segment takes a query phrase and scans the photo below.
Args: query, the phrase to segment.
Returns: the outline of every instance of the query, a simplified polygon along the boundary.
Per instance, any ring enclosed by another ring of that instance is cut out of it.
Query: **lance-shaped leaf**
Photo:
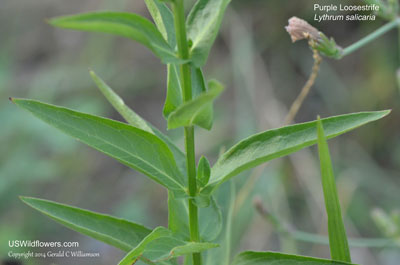
[[[238,255],[234,260],[233,265],[306,265],[304,264],[311,265],[348,265],[351,263],[347,263],[329,260],[309,257],[293,255],[271,252],[255,252],[247,251],[249,252],[244,252]]]
[[[210,51],[219,31],[224,14],[227,7],[231,0],[198,0],[191,11],[187,19],[188,37],[192,41],[191,50],[191,59],[196,67],[200,67],[204,65],[207,60]]]
[[[176,46],[176,40],[173,15],[171,11],[164,2],[163,4],[158,0],[145,0],[146,5],[158,29],[163,36],[165,40],[167,40],[170,46],[173,48]]]
[[[211,80],[207,85],[206,83],[203,72],[200,68],[192,68],[192,82],[193,98],[196,98],[200,96],[206,92],[211,88],[210,84],[211,82],[211,86],[220,85],[218,82]],[[204,108],[203,109],[200,114],[198,115],[202,117],[204,124],[211,124],[212,127],[214,117],[213,110],[214,112],[213,105],[214,104],[208,104],[208,106]],[[221,84],[221,89],[222,89],[222,85]]]
[[[223,86],[216,81],[213,80],[209,82],[209,90],[204,93],[200,95],[196,98],[179,106],[174,112],[172,112],[168,118],[168,129],[174,129],[179,127],[197,125],[203,128],[210,130],[212,126],[212,118],[210,118],[209,112],[206,110],[212,106],[214,100],[218,97],[223,90]]]
[[[333,172],[329,149],[326,139],[322,123],[318,116],[317,126],[318,142],[318,148],[320,161],[322,182],[328,221],[329,244],[331,253],[331,258],[334,260],[346,262],[351,262],[351,257],[344,225],[343,222],[341,210],[335,179]]]
[[[174,25],[174,19],[172,13],[166,5],[157,0],[144,0],[156,25],[159,30],[163,36],[168,42],[171,47],[176,47],[176,39]],[[164,117],[168,117],[170,113],[174,111],[178,106],[182,104],[182,98],[180,80],[178,65],[174,64],[167,64],[167,95],[164,106],[163,111]]]
[[[120,261],[119,265],[128,265],[133,264],[140,258],[155,263],[175,258],[180,256],[204,251],[208,249],[218,247],[218,245],[213,243],[193,242],[186,242],[173,236],[171,231],[163,227],[159,227],[154,230],[136,247],[132,250]]]
[[[155,25],[145,18],[132,13],[114,12],[92,12],[94,13],[89,13],[53,18],[48,22],[52,25],[62,28],[84,31],[108,33],[129,38],[134,40],[144,45],[154,52],[154,54],[158,57],[165,63],[183,63],[176,55],[174,50],[164,39],[162,35],[158,30]]]
[[[151,233],[151,230],[141,225],[137,224],[121,219],[107,215],[97,213],[66,205],[46,200],[26,197],[21,197],[22,201],[31,207],[37,210],[69,228],[76,231],[112,246],[116,247],[126,252],[137,246],[143,239]]]
[[[209,162],[206,157],[202,156],[199,161],[197,171],[196,177],[197,175],[197,181],[200,187],[204,187],[208,182],[210,177],[211,171],[210,165]]]
[[[167,95],[165,101],[165,103],[163,109],[163,114],[165,118],[166,118],[182,104],[182,91],[180,81],[179,69],[177,65],[171,64],[170,63],[167,67]]]
[[[52,126],[94,148],[114,158],[122,163],[143,173],[175,193],[180,196],[186,196],[183,177],[177,167],[172,153],[166,144],[156,136],[151,133],[123,123],[108,119],[75,111],[65,108],[47,104],[38,101],[25,99],[11,99],[18,106],[29,111],[37,117]]]
[[[217,190],[214,196],[217,197],[218,202],[223,210],[223,230],[215,241],[221,246],[217,249],[212,249],[206,252],[205,264],[210,265],[227,265],[231,264],[232,251],[239,242],[234,242],[234,236],[233,238],[234,230],[233,225],[237,220],[234,215],[236,202],[236,192],[235,185],[233,180],[224,183],[221,188]]]
[[[240,142],[231,148],[221,156],[213,167],[209,184],[204,188],[203,193],[210,193],[223,182],[245,170],[256,166],[276,158],[286,156],[299,150],[317,143],[317,125],[315,120],[311,122],[303,123],[266,131],[252,136]],[[321,120],[325,129],[327,139],[335,137],[368,123],[382,118],[390,113],[390,111],[378,111],[376,112],[363,112],[343,115],[326,118]]]
[[[167,92],[167,95],[163,111],[164,117],[168,118],[170,114],[176,110],[183,103],[182,96],[182,89],[180,81],[179,69],[177,65],[170,64],[168,67]],[[200,68],[192,68],[191,78],[192,84],[193,97],[194,99],[201,95],[208,90],[206,86],[203,73]],[[207,119],[212,120],[213,116],[213,109],[211,104],[210,107],[203,110],[201,115]]]
[[[147,132],[154,133],[153,131],[147,123],[147,122],[143,120],[140,116],[127,106],[122,98],[117,94],[99,77],[92,71],[90,71],[90,75],[97,86],[104,96],[111,104],[121,115],[128,123]]]
[[[174,155],[177,164],[182,174],[185,175],[186,173],[186,158],[183,152],[164,134],[146,121],[125,104],[122,98],[117,94],[100,78],[92,71],[90,71],[91,76],[99,89],[105,97],[110,103],[121,115],[129,124],[133,126],[156,135],[167,144]]]

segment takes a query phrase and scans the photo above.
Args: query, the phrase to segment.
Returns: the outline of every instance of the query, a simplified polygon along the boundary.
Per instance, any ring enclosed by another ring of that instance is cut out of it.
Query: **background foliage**
[[[166,123],[161,119],[162,105],[165,95],[165,69],[148,50],[131,41],[106,35],[81,33],[52,28],[43,21],[47,18],[67,14],[104,9],[120,11],[134,11],[149,18],[143,1],[112,0],[52,1],[2,0],[0,6],[0,122],[1,165],[0,172],[0,259],[6,259],[9,239],[27,239],[79,241],[82,250],[102,252],[101,258],[87,260],[88,264],[110,264],[124,254],[119,251],[64,228],[26,207],[17,198],[18,194],[50,199],[156,226],[167,224],[165,191],[139,174],[96,152],[27,115],[8,102],[8,96],[34,98],[86,112],[122,120],[97,90],[88,73],[88,66],[100,75],[142,116],[164,130]],[[399,117],[399,99],[395,73],[398,63],[396,33],[392,32],[341,61],[325,60],[315,86],[297,118],[297,122],[312,120],[319,113],[322,117],[365,110],[393,109],[392,114],[384,120],[332,141],[331,152],[347,230],[350,237],[399,236],[399,230],[387,235],[387,222],[378,226],[370,215],[373,209],[380,208],[388,213],[398,209],[400,160]],[[213,163],[219,151],[214,146],[230,146],[239,139],[262,130],[281,126],[288,108],[308,76],[312,63],[311,52],[305,42],[293,45],[284,29],[288,18],[295,15],[311,22],[313,18],[312,3],[308,1],[270,0],[235,0],[229,8],[221,32],[205,70],[210,77],[218,77],[227,87],[216,105],[216,119],[212,133],[198,129],[197,152],[207,155]],[[241,233],[247,234],[237,247],[241,249],[266,250],[277,250],[329,258],[329,249],[325,246],[294,242],[278,236],[275,227],[258,215],[253,206],[253,198],[259,196],[268,211],[298,229],[318,233],[325,234],[324,205],[321,188],[316,148],[309,148],[289,157],[271,162],[268,167],[261,167],[238,178],[238,187],[244,187],[237,196],[234,243]],[[339,45],[347,46],[380,26],[383,22],[378,19],[374,22],[328,22],[312,24],[335,39]],[[400,258],[397,248],[380,249],[352,248],[353,261],[362,265],[395,264]],[[49,260],[37,260],[39,264],[68,264],[68,260]],[[242,185],[249,177],[255,183],[255,192],[245,188],[251,185]],[[179,132],[171,131],[173,139],[180,139]]]

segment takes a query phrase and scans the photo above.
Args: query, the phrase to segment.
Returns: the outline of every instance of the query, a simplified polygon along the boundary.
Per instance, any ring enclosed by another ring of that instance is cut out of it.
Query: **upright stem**
[[[398,65],[397,63],[398,67],[396,73],[396,77],[397,85],[400,92],[400,24],[398,27],[398,45],[397,43],[398,49]]]
[[[343,52],[342,57],[346,56],[357,50],[372,41],[378,38],[392,29],[400,25],[400,18],[397,18],[392,21],[388,23],[364,38],[351,45],[343,50]]]
[[[198,218],[198,209],[194,202],[194,198],[196,195],[197,190],[196,183],[196,169],[195,156],[194,127],[190,126],[184,128],[187,169],[189,192],[190,198],[188,199],[189,211],[189,221],[190,237],[191,241],[196,242],[200,241]],[[174,20],[179,57],[184,60],[189,59],[189,50],[187,41],[184,8],[184,0],[174,0],[173,5]],[[183,102],[191,101],[192,97],[191,68],[190,63],[185,63],[180,66]],[[193,253],[193,265],[201,265],[201,257],[200,253]]]
[[[400,69],[400,24],[399,22],[398,29],[398,45],[397,43],[398,49],[398,64]]]

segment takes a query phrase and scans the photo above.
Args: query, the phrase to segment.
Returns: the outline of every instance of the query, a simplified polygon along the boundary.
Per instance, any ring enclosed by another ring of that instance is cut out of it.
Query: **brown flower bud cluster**
[[[304,39],[310,40],[317,41],[321,40],[320,32],[319,31],[304,20],[296,17],[293,17],[289,19],[289,24],[285,28],[289,34],[293,42]]]

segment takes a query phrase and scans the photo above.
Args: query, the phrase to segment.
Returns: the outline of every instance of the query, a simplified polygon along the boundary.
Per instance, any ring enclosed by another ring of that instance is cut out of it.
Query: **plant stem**
[[[194,130],[193,126],[189,127],[185,127],[185,145],[187,154],[187,158],[189,189],[189,194],[191,198],[189,200],[189,213],[190,237],[192,241],[199,241],[198,215],[198,211],[197,207],[193,202],[193,198],[196,194],[196,174],[195,170],[194,139]]]
[[[396,78],[398,90],[400,91],[400,22],[397,27],[398,43],[397,42],[398,56],[398,60],[396,74]],[[398,13],[398,10],[395,12]]]
[[[398,45],[397,43],[398,49],[398,67],[396,73],[396,78],[399,91],[400,89],[400,23],[398,26]]]
[[[378,38],[392,29],[400,25],[400,18],[397,18],[392,21],[386,24],[380,28],[369,35],[360,40],[353,44],[343,50],[342,57],[344,57],[350,54],[369,43],[370,42]]]
[[[197,243],[200,240],[198,218],[198,209],[194,202],[194,198],[197,192],[196,179],[195,147],[194,134],[194,126],[184,127],[187,170],[189,191],[190,198],[188,199],[189,211],[189,218],[190,240]],[[189,59],[189,50],[187,41],[184,8],[184,0],[174,0],[173,7],[174,19],[177,42],[179,57],[184,60]],[[183,102],[191,101],[192,97],[191,68],[190,63],[185,63],[180,66],[182,90]],[[200,253],[193,253],[193,265],[201,265],[201,257]]]
[[[292,104],[287,115],[285,119],[285,125],[288,125],[293,121],[297,114],[305,99],[309,93],[311,89],[314,84],[319,72],[320,66],[322,59],[317,50],[313,49],[313,54],[314,64],[312,68],[312,72],[309,78],[298,96]]]

